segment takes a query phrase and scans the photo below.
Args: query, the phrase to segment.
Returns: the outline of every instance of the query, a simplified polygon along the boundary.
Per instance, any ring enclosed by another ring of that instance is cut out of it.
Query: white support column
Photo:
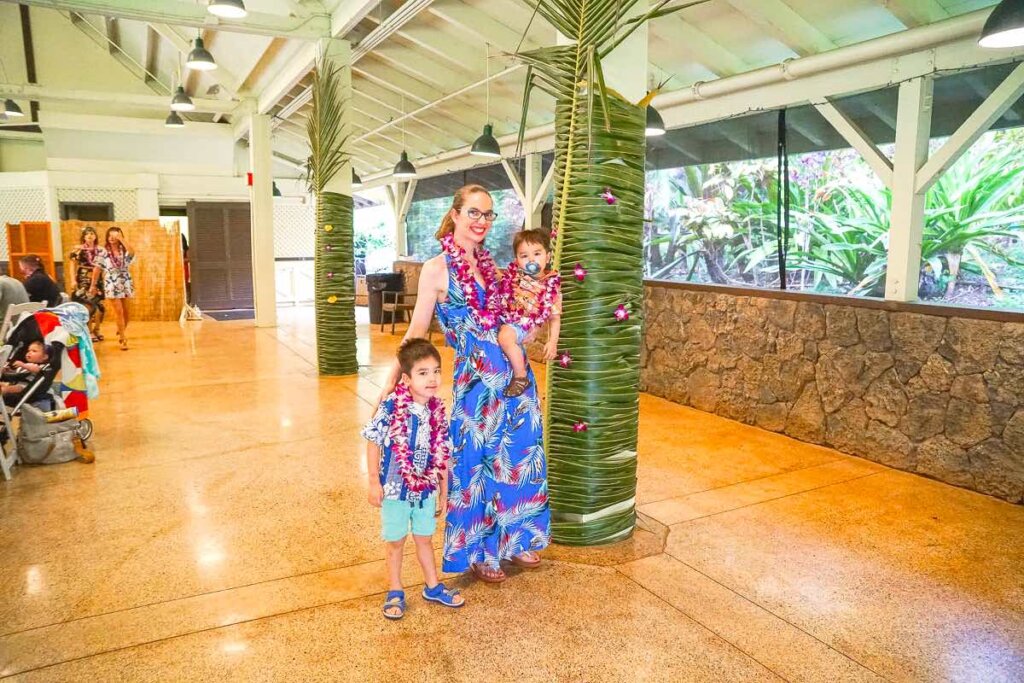
[[[917,190],[917,174],[927,160],[931,125],[933,81],[929,75],[904,82],[900,85],[897,116],[896,149],[894,157],[891,220],[885,292],[886,300],[912,301],[917,299],[921,264],[921,245],[924,223],[925,193]]]
[[[541,217],[542,209],[547,190],[542,172],[542,155],[538,153],[531,153],[526,156],[525,165],[526,165],[524,182],[525,198],[523,205],[525,216],[525,229],[541,229]]]
[[[272,174],[271,126],[270,115],[254,114],[250,116],[250,168],[253,175],[253,184],[251,188],[251,239],[255,322],[257,327],[272,327],[276,325],[276,294],[275,279]]]
[[[61,228],[60,209],[60,205],[57,188],[55,184],[52,172],[46,172],[46,180],[45,193],[47,212],[47,219],[50,223],[51,227],[51,240],[53,247],[54,261],[63,261],[63,250]],[[17,264],[12,264],[15,269]]]
[[[417,183],[417,179],[413,179],[408,182],[390,184],[385,187],[388,204],[392,210],[395,220],[395,235],[396,255],[400,257],[408,256],[408,250],[406,218],[411,205]]]
[[[137,211],[137,218],[141,220],[159,218],[159,200],[158,196],[159,184],[159,180],[157,175],[144,174],[139,176],[139,183],[136,191]]]

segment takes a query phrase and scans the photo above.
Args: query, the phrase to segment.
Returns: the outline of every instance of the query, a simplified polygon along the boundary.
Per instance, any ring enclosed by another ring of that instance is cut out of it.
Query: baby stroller
[[[11,407],[1,400],[2,421],[0,439],[0,467],[5,478],[10,480],[12,464],[19,461],[28,464],[50,464],[78,458],[91,463],[92,455],[85,447],[94,430],[88,417],[88,398],[98,396],[97,381],[99,372],[88,328],[88,310],[79,303],[66,303],[53,308],[23,312],[14,317],[0,348],[0,367],[5,367],[9,361],[23,360],[28,346],[40,340],[50,348],[50,357],[45,367],[18,396],[17,404]],[[15,440],[14,417],[19,417],[19,429]]]

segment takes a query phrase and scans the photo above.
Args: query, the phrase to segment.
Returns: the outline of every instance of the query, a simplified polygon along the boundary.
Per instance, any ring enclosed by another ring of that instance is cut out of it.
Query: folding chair
[[[45,308],[45,304],[38,302],[27,302],[20,304],[14,304],[10,305],[5,313],[2,325],[0,325],[0,341],[6,341],[7,334],[12,326],[21,315],[27,313],[34,313]]]

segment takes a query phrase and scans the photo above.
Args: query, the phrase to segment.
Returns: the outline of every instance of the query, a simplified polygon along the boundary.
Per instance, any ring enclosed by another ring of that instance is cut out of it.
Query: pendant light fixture
[[[655,137],[664,135],[667,131],[663,120],[660,114],[653,106],[649,104],[646,109],[646,116],[645,137]]]
[[[4,104],[4,113],[10,117],[23,117],[24,113],[18,104],[11,99],[5,99]]]
[[[272,196],[275,197],[280,197],[283,195],[276,184],[276,181],[272,181]]]
[[[400,179],[411,179],[416,177],[417,172],[414,166],[409,160],[408,155],[406,151],[402,151],[399,162],[396,165],[393,172],[393,177]]]
[[[351,174],[351,184],[352,188],[359,188],[363,186],[362,180],[353,167]]]
[[[201,71],[210,71],[216,69],[217,65],[211,53],[205,47],[201,37],[197,37],[194,42],[194,46],[187,58],[186,62],[186,66],[191,69]]]
[[[168,116],[165,120],[165,127],[172,128],[180,128],[185,126],[184,122],[180,116],[177,111],[172,110]]]
[[[181,85],[178,85],[170,106],[173,111],[195,111],[195,106],[192,100]]]
[[[247,11],[242,0],[212,0],[207,7],[209,13],[222,18],[239,19],[243,18],[247,15]]]
[[[489,93],[490,81],[489,66],[490,62],[489,49],[489,44],[485,44],[486,53],[485,64],[485,90],[486,94],[485,105],[485,117],[488,122],[484,125],[482,134],[475,140],[469,154],[490,158],[501,158],[501,153],[500,146],[493,134],[493,126],[489,121]]]
[[[986,48],[1008,48],[1024,46],[1024,0],[1003,0],[992,12],[984,25],[979,42],[980,46]]]
[[[417,172],[414,166],[409,160],[408,155],[405,149],[406,142],[405,138],[404,105],[404,95],[402,101],[402,113],[403,117],[402,124],[402,143],[403,151],[401,152],[400,159],[394,168],[393,177],[400,179],[411,179],[416,177]]]

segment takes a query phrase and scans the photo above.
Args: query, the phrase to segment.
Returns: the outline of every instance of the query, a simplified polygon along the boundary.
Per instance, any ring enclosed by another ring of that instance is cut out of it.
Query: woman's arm
[[[134,250],[123,238],[119,240],[123,251],[124,251],[126,257],[134,257]]]
[[[98,291],[97,286],[97,282],[100,275],[102,271],[102,267],[98,264],[94,266],[92,271],[90,285],[89,290],[90,294]]]
[[[379,446],[372,442],[368,442],[366,456],[368,483],[368,500],[370,504],[376,507],[381,507],[383,496],[383,489],[380,483],[379,474],[380,450]]]
[[[434,307],[440,297],[445,291],[447,283],[447,267],[443,258],[435,258],[429,260],[423,265],[420,276],[415,306],[408,329],[402,340],[403,342],[409,338],[424,337],[427,333],[433,317]],[[396,357],[392,365],[391,371],[385,379],[381,394],[377,404],[392,392],[400,374],[400,368]]]

